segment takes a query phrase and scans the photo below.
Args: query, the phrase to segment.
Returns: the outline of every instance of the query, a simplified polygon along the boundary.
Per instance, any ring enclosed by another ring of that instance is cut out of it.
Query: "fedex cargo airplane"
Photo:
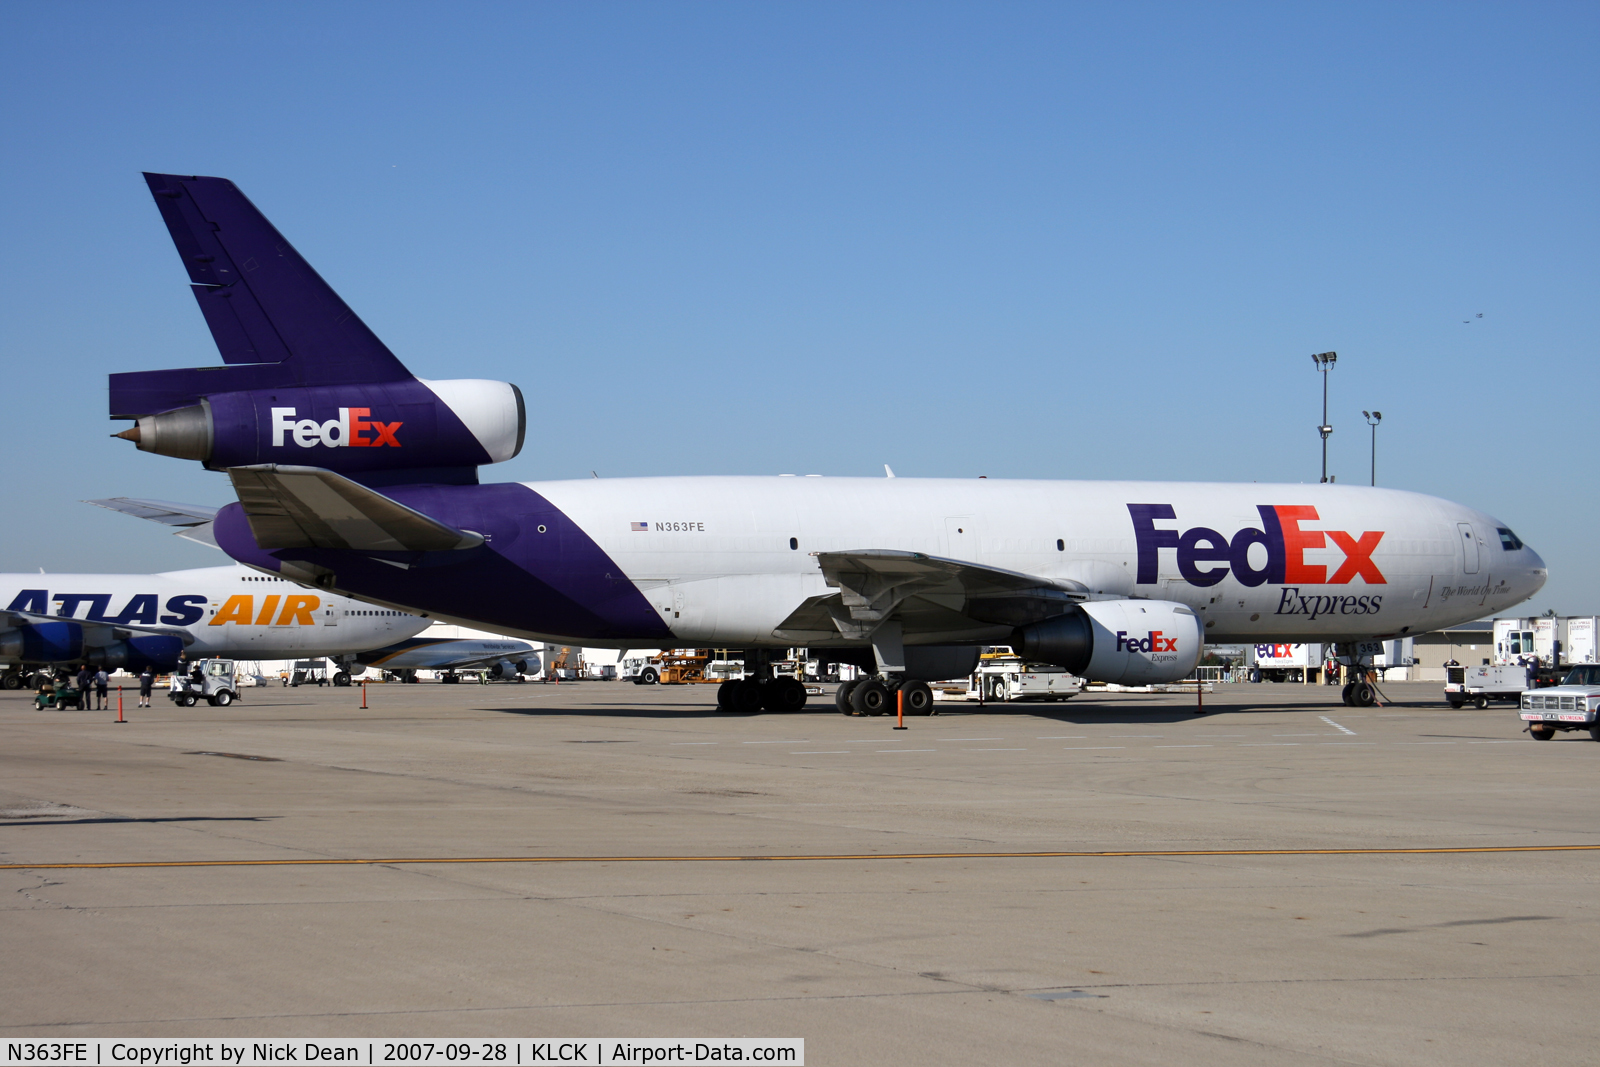
[[[1366,660],[1365,642],[1445,627],[1506,609],[1534,594],[1546,580],[1545,563],[1501,521],[1478,510],[1416,493],[1353,486],[892,478],[692,477],[479,484],[479,467],[516,456],[523,444],[527,413],[515,385],[481,380],[428,381],[415,378],[231,182],[216,177],[146,174],[225,365],[111,375],[110,416],[135,422],[119,435],[146,451],[192,460],[229,475],[238,497],[210,525],[218,545],[245,566],[378,605],[540,640],[608,647],[708,646],[743,650],[748,678],[720,689],[724,710],[793,710],[806,702],[803,686],[769,677],[768,660],[791,645],[870,672],[840,696],[841,708],[870,714],[891,706],[897,690],[909,712],[929,711],[928,681],[967,673],[985,644],[1011,644],[1029,661],[1054,664],[1088,679],[1132,684],[1177,681],[1193,670],[1205,642],[1335,642],[1348,663]],[[1370,686],[1346,687],[1345,701],[1371,702]]]

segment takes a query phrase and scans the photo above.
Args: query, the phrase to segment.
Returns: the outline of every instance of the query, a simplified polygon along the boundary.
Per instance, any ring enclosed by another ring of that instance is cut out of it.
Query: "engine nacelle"
[[[539,670],[539,665],[537,657],[530,657],[531,663],[526,659],[513,662],[503,659],[498,661],[490,667],[487,673],[490,678],[498,680],[509,680],[521,675],[537,674]]]
[[[140,669],[147,665],[159,671],[169,671],[175,668],[185,646],[181,637],[155,634],[144,634],[98,647],[91,646],[84,650],[83,661],[107,669],[123,668]]]
[[[15,662],[38,663],[81,662],[84,654],[83,625],[68,621],[27,624],[0,634],[0,658]]]
[[[520,390],[508,383],[477,379],[428,382],[413,380],[225,392],[208,395],[196,404],[138,418],[135,427],[116,435],[132,441],[142,450],[201,462],[214,469],[265,463],[313,466],[348,474],[424,468],[469,468],[510,459],[519,453],[525,436],[526,410]]]
[[[64,621],[33,623],[0,634],[0,659],[24,663],[73,664],[86,663],[109,669],[121,667],[140,668],[147,665],[160,670],[172,670],[185,646],[183,639],[177,635],[139,634],[104,645],[84,645],[84,627],[78,622]]]
[[[1202,623],[1188,606],[1172,602],[1131,599],[1089,602],[1076,606],[1071,612],[1022,627],[1013,635],[1013,649],[1025,660],[1054,664],[1090,681],[1135,685],[1169,683],[1185,679],[1198,663],[1203,647]]]

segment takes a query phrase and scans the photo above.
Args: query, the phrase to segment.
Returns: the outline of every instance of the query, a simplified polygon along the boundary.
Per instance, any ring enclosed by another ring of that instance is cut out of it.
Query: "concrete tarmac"
[[[892,719],[840,717],[826,696],[802,714],[729,717],[710,710],[710,688],[585,684],[372,686],[366,711],[356,690],[255,689],[233,708],[127,708],[128,725],[103,712],[34,712],[28,694],[0,693],[0,863],[36,866],[2,870],[5,1036],[805,1037],[808,1064],[1593,1064],[1595,1003],[1600,997],[1599,851],[1237,854],[1246,850],[1357,850],[1591,845],[1600,749],[1585,733],[1534,743],[1509,707],[1448,709],[1436,684],[1391,684],[1386,708],[1345,709],[1327,688],[1269,684],[1219,687],[1196,716],[1193,696],[1082,696],[1064,704],[950,705],[896,733]],[[1186,852],[1190,855],[1022,856],[1064,851]],[[52,869],[49,863],[221,863]],[[603,862],[475,862],[588,857]],[[432,862],[310,864],[327,859]]]

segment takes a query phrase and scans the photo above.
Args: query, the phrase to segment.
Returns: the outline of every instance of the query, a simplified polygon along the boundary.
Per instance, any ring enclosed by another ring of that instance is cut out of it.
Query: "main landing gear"
[[[803,710],[808,698],[804,684],[792,677],[772,679],[763,683],[754,678],[731,679],[722,683],[718,689],[718,710],[725,713],[752,714],[760,711],[779,712],[795,712]]]
[[[903,700],[904,714],[924,716],[933,714],[933,694],[927,683],[915,680],[882,679],[874,677],[842,683],[835,695],[836,706],[845,715],[872,716],[896,714]]]
[[[779,713],[802,711],[809,699],[804,683],[793,677],[771,677],[770,654],[765,650],[750,650],[745,655],[747,678],[725,680],[717,689],[717,708],[719,712],[737,714],[752,714],[762,711]]]

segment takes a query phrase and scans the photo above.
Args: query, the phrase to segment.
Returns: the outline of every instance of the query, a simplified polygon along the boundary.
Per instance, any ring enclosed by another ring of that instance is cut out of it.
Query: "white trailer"
[[[1324,664],[1324,646],[1318,643],[1306,644],[1280,644],[1246,646],[1246,664],[1249,669],[1249,677],[1252,682],[1304,682],[1308,680],[1308,672],[1319,670]]]

